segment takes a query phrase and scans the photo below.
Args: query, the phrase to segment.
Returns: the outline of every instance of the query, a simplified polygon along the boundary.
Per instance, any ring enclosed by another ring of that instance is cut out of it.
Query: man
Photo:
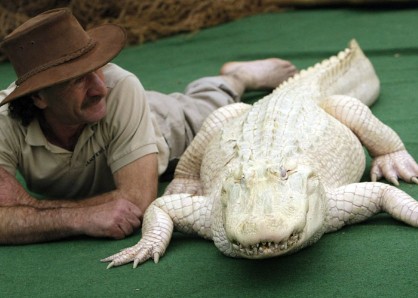
[[[2,110],[0,114],[0,244],[17,244],[47,241],[78,235],[120,239],[130,234],[140,226],[142,217],[148,205],[156,198],[158,175],[165,172],[170,161],[178,159],[199,129],[204,119],[215,109],[238,100],[246,89],[272,89],[297,71],[291,63],[276,58],[246,62],[229,62],[222,67],[220,76],[200,79],[190,84],[184,94],[165,95],[144,90],[138,79],[132,74],[109,62],[118,54],[125,44],[126,35],[120,27],[109,24],[85,31],[67,9],[54,9],[32,18],[6,37],[1,45],[13,65],[18,77],[15,83],[0,93]],[[43,196],[43,200],[37,199],[23,188],[15,177],[17,170],[21,173],[31,191]]]

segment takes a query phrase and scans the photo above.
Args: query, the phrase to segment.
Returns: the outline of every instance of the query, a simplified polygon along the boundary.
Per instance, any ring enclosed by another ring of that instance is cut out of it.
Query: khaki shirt
[[[150,111],[143,87],[136,76],[113,64],[108,64],[103,68],[106,84],[109,90],[107,98],[107,115],[98,122],[86,126],[79,138],[73,152],[69,151],[48,142],[43,133],[37,120],[32,121],[29,126],[25,127],[15,120],[8,116],[7,105],[2,107],[0,113],[0,165],[10,173],[15,175],[17,170],[21,173],[27,184],[28,189],[49,198],[82,198],[106,192],[115,189],[113,173],[128,164],[150,153],[160,152],[158,157],[160,174],[166,169],[168,162],[168,148]],[[13,85],[7,89],[0,92],[0,101],[14,89]]]

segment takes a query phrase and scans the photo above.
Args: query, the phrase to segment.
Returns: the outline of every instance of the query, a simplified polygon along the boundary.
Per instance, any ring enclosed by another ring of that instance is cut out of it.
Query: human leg
[[[208,77],[196,80],[188,85],[184,93],[178,93],[164,94],[153,91],[146,91],[146,96],[149,103],[150,109],[167,146],[169,153],[169,162],[179,158],[197,133],[207,116],[220,107],[240,101],[239,96],[222,76],[216,77]]]

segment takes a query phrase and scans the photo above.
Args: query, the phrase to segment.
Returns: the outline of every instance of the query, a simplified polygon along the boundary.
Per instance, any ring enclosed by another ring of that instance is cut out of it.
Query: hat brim
[[[49,68],[30,77],[15,88],[0,104],[0,106],[18,98],[40,90],[47,87],[64,82],[95,70],[103,66],[113,59],[124,47],[126,40],[126,32],[120,27],[113,24],[105,24],[87,31],[90,36],[96,43],[92,49],[83,55],[75,59],[68,61],[63,64]]]

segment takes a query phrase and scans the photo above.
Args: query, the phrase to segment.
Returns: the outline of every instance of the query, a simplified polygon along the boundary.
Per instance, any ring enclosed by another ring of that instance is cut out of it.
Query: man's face
[[[74,125],[92,123],[96,122],[103,118],[106,114],[106,102],[105,98],[108,92],[104,80],[103,70],[99,69],[82,76],[60,84],[52,86],[43,90],[38,93],[38,99],[34,102],[39,108],[43,109],[45,118],[50,122],[58,122],[64,125]]]

